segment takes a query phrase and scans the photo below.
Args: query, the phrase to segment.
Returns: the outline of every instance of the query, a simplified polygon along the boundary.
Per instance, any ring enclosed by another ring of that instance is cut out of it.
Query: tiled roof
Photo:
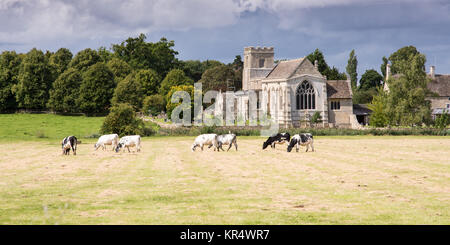
[[[350,81],[346,80],[328,80],[327,83],[327,94],[328,98],[338,98],[342,99],[347,98],[352,98],[352,92],[350,84]]]
[[[297,68],[302,62],[304,58],[298,58],[300,59],[296,59],[284,61],[280,61],[268,75],[265,79],[286,79],[290,77],[295,71]]]
[[[436,93],[440,96],[442,96],[447,97],[445,96],[450,96],[450,75],[444,75],[436,74],[434,79],[427,85],[428,89]]]

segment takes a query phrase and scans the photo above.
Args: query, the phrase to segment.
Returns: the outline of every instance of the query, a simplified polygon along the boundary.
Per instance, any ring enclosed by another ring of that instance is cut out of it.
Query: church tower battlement
[[[244,65],[242,86],[244,91],[251,89],[260,89],[258,84],[255,80],[264,78],[274,67],[274,47],[255,47],[251,46],[244,48]]]

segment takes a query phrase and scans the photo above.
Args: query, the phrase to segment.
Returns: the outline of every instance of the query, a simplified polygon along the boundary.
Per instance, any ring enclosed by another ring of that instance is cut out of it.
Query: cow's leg
[[[234,143],[236,150],[237,151],[238,151],[238,147],[237,142]]]
[[[299,144],[296,144],[296,152],[299,152]]]
[[[230,143],[229,148],[228,146],[227,153],[229,151],[233,144],[234,143]]]
[[[313,152],[315,151],[313,146],[313,142],[311,142],[312,153]]]
[[[307,144],[306,147],[306,152],[308,152],[309,148],[309,144]]]
[[[200,147],[203,152],[203,144],[200,144]]]
[[[131,152],[129,148],[129,146],[127,146],[128,152],[130,153]]]

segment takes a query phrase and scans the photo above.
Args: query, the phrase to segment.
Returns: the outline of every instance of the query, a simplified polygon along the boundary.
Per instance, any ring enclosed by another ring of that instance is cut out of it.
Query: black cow
[[[70,153],[70,149],[72,149],[74,155],[76,155],[76,151],[77,145],[78,142],[76,137],[74,136],[68,136],[63,139],[61,144],[62,146],[62,154],[65,155],[69,155]]]
[[[280,133],[270,136],[263,144],[263,148],[261,149],[266,149],[269,145],[273,148],[275,148],[275,144],[282,144],[290,141],[290,134],[286,132],[287,133]]]
[[[309,149],[309,145],[311,145],[312,151],[314,151],[313,142],[313,138],[312,134],[308,133],[303,133],[305,134],[297,134],[293,136],[287,148],[287,151],[290,152],[295,145],[296,147],[296,152],[300,151],[299,150],[299,146],[305,146],[307,147],[306,151],[307,153]]]

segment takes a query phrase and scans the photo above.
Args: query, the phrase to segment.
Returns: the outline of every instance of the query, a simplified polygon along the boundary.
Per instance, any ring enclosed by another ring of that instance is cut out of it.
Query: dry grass
[[[141,153],[114,153],[110,150],[93,152],[93,144],[80,144],[77,156],[62,156],[58,143],[27,142],[1,143],[0,171],[0,224],[7,224],[450,224],[450,137],[383,137],[355,136],[351,137],[315,137],[316,152],[287,153],[284,146],[263,151],[261,147],[264,139],[256,137],[238,137],[239,151],[215,152],[211,149],[192,153],[189,149],[194,137],[173,137],[144,139]]]

